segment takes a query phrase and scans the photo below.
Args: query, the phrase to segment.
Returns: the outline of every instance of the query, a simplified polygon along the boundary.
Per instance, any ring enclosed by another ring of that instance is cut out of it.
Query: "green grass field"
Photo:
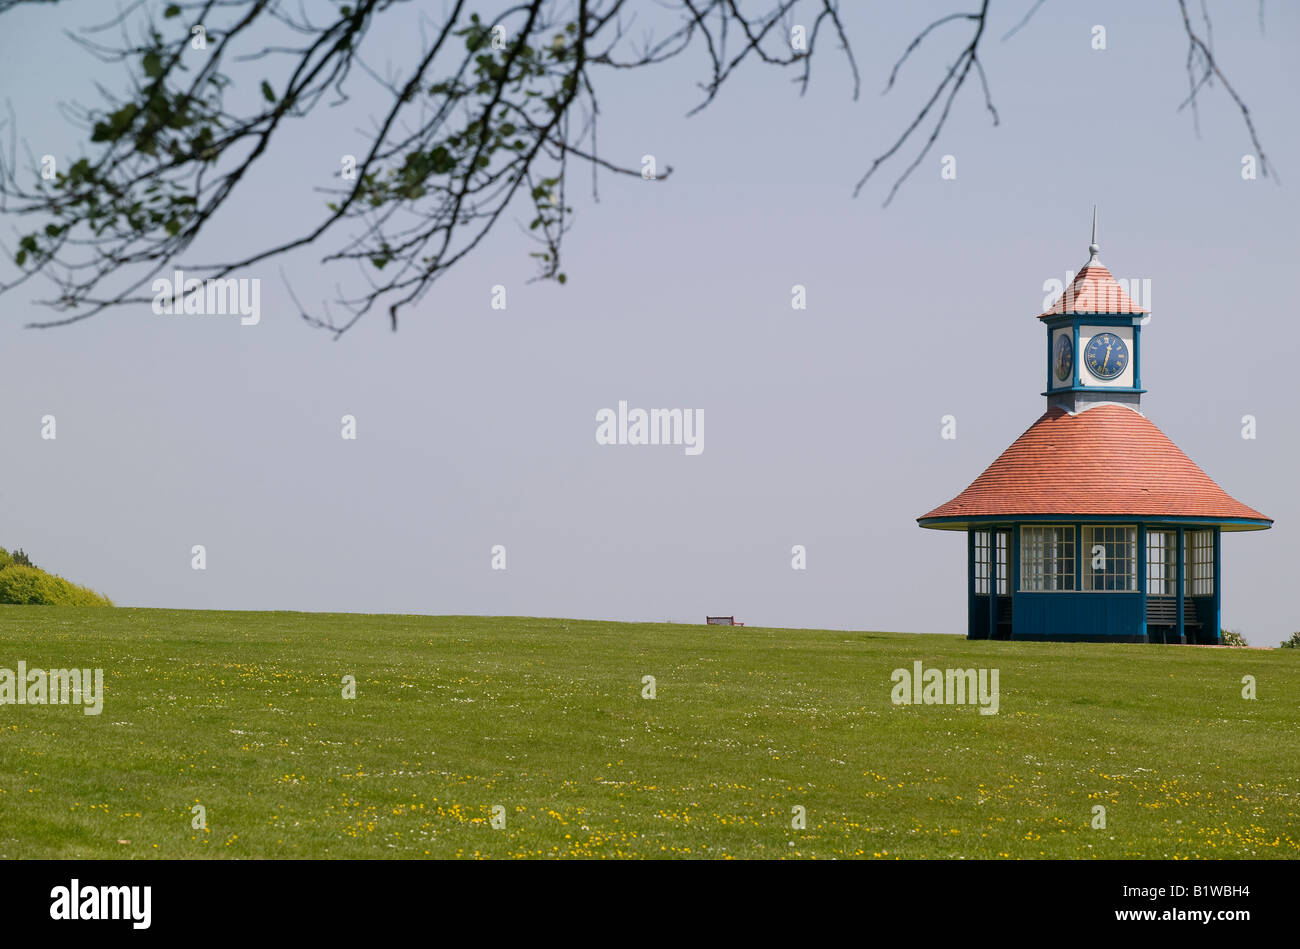
[[[0,606],[0,668],[104,668],[104,712],[87,717],[79,706],[0,706],[0,858],[243,857],[966,857],[1300,857],[1300,651],[969,642],[957,637],[531,619]],[[929,666],[1000,669],[1000,714],[979,715],[976,706],[893,706],[890,673],[919,659]],[[1258,699],[1242,699],[1242,676],[1257,677]],[[206,808],[207,830],[192,828],[194,804]],[[807,829],[791,829],[794,806],[806,808]],[[341,698],[344,675],[357,678],[356,698]],[[656,676],[656,698],[642,698],[644,675]],[[1106,807],[1106,829],[1091,828],[1097,804]],[[505,829],[490,824],[494,805],[504,807]]]

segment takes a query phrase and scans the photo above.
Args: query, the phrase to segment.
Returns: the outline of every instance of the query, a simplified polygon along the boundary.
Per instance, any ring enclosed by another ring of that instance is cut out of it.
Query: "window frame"
[[[1215,595],[1215,585],[1217,581],[1214,551],[1214,529],[1184,530],[1183,539],[1184,581],[1184,597],[1211,597]],[[1199,543],[1203,537],[1205,543]]]
[[[1077,525],[1066,523],[1054,524],[1021,524],[1018,547],[1019,577],[1017,593],[1076,593],[1078,538]],[[1060,569],[1047,570],[1049,560],[1047,553],[1048,545],[1046,535],[1047,531],[1060,531],[1060,539],[1054,538],[1052,542],[1055,547],[1068,549],[1068,554],[1056,553],[1051,559],[1052,566],[1059,568],[1068,562],[1069,571]],[[1026,557],[1040,551],[1042,555],[1036,575],[1032,564]],[[1068,585],[1048,586],[1048,578],[1052,578],[1057,582],[1068,581]],[[1027,584],[1035,579],[1044,585],[1040,589]],[[1027,532],[1033,533],[1027,538]]]
[[[1155,528],[1149,527],[1146,531],[1146,595],[1156,597],[1177,597],[1177,569],[1178,535],[1176,530],[1171,528]],[[1153,576],[1153,568],[1157,563],[1152,557],[1154,551],[1160,551],[1163,555],[1159,561],[1161,576]],[[1158,581],[1162,592],[1153,592],[1152,585]],[[1164,538],[1159,545],[1153,545],[1152,540],[1156,537]]]
[[[994,588],[996,596],[1007,596],[1010,592],[1011,531],[1004,529],[994,529],[991,533],[993,534],[992,575],[995,579]]]
[[[973,537],[973,547],[972,572],[975,596],[987,596],[989,592],[992,560],[991,559],[991,541],[992,529],[976,529],[972,531]]]
[[[1137,525],[1118,523],[1082,524],[1080,551],[1080,591],[1087,593],[1139,593],[1138,574]],[[1110,547],[1120,545],[1127,548],[1128,556],[1121,558],[1129,563],[1126,572],[1122,574],[1109,571],[1109,565],[1121,559],[1109,555]],[[1100,573],[1095,573],[1092,567],[1092,549],[1098,543],[1107,548],[1107,567]],[[1121,588],[1096,587],[1092,585],[1097,577],[1103,578],[1127,579],[1129,585]],[[1129,532],[1123,539],[1109,537],[1109,532]]]

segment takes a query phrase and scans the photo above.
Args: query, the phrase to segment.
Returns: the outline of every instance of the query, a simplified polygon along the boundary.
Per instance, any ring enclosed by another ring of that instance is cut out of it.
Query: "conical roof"
[[[1051,308],[1039,315],[1040,319],[1066,314],[1136,315],[1148,313],[1148,309],[1137,306],[1105,266],[1101,264],[1095,254],[1076,276]]]
[[[1221,524],[1225,530],[1267,529],[1273,523],[1268,517],[1229,496],[1152,422],[1127,405],[1103,404],[1073,414],[1056,407],[1046,412],[957,497],[917,519],[922,527],[961,529],[968,520],[1036,515],[1069,517],[1095,515],[1156,519],[1169,517]]]

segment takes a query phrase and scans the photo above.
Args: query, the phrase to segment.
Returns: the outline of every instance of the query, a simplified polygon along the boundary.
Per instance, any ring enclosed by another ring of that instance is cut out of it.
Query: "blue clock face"
[[[1056,336],[1053,353],[1053,362],[1055,377],[1060,382],[1065,382],[1071,378],[1073,371],[1073,363],[1074,359],[1073,344],[1070,333],[1061,333]]]
[[[1101,333],[1092,337],[1085,350],[1084,363],[1094,376],[1103,380],[1111,380],[1117,378],[1128,365],[1129,355],[1125,342],[1113,333]]]

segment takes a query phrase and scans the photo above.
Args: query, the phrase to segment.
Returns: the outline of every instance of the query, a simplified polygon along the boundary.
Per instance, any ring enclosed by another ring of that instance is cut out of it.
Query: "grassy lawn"
[[[103,714],[87,717],[79,706],[0,706],[0,857],[661,857],[1300,857],[1300,651],[1251,651],[1167,646],[981,643],[955,637],[529,619],[0,606],[0,668],[104,668]],[[981,716],[974,705],[893,706],[891,672],[917,660],[930,666],[1000,669],[1000,712]],[[1257,678],[1258,699],[1241,698],[1246,674]],[[207,830],[191,827],[196,802],[206,808]],[[806,808],[807,829],[790,827],[795,805]],[[343,676],[356,677],[356,698],[342,699]],[[656,698],[642,698],[644,675],[656,676]],[[1106,829],[1091,828],[1097,804],[1106,807]],[[494,804],[504,808],[505,829],[490,825]]]

